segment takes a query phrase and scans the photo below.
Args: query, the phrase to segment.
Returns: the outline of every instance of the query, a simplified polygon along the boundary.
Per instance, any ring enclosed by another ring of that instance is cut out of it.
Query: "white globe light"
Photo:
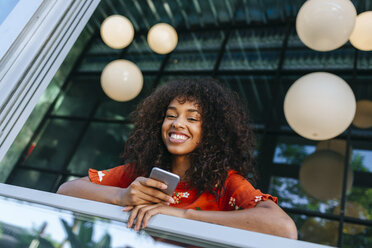
[[[333,138],[343,132],[351,123],[354,117],[356,106],[355,97],[349,85],[342,79],[336,75],[324,72],[314,72],[306,75],[298,79],[289,89],[285,97],[284,104],[284,113],[287,121],[292,129],[300,135],[306,138],[314,140],[325,140]]]
[[[107,65],[102,72],[101,77],[101,85],[106,95],[112,99],[120,102],[129,101],[136,97],[140,92],[142,88],[143,84],[143,76],[141,71],[133,62],[126,60],[119,59],[111,62]]]
[[[352,33],[351,32],[350,40],[351,44],[356,48],[360,50],[367,51],[371,51],[372,49],[372,11],[368,11],[362,13],[357,16],[355,26]]]
[[[165,54],[169,53],[174,50],[177,45],[178,40],[178,36],[176,31],[171,25],[164,23],[160,23],[153,26],[152,26],[148,33],[147,38],[148,43],[151,49],[155,52],[159,54]]]
[[[360,100],[359,102],[358,100],[356,107],[356,111],[353,122],[353,125],[359,128],[365,129],[368,128],[372,127],[372,101],[366,100]]]
[[[127,46],[132,42],[134,35],[134,29],[132,23],[126,17],[119,15],[112,15],[105,19],[101,26],[100,31],[101,37],[105,44],[112,48],[117,49],[121,49]]]
[[[314,198],[324,201],[332,199],[338,199],[341,197],[344,171],[344,157],[336,152],[328,150],[320,150],[312,154],[305,159],[300,168],[299,179],[300,183],[305,191]],[[347,192],[351,190],[353,179],[353,171],[349,165],[346,188]]]
[[[300,9],[297,15],[296,22],[296,27],[297,33],[300,39],[305,45],[314,50],[321,51],[328,51],[336,49],[340,47],[347,42],[354,27],[356,16],[357,13],[353,4],[350,0],[307,0]]]
[[[319,142],[318,143],[316,147],[316,151],[325,150],[330,150],[338,153],[344,157],[345,157],[346,153],[346,147],[347,143],[345,140],[337,139],[333,139],[331,140],[327,140]],[[349,158],[351,161],[352,149],[350,146],[349,153]]]

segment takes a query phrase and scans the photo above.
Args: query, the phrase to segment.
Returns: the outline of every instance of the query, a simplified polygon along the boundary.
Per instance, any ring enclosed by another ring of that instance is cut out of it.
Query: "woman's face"
[[[199,144],[201,140],[202,132],[202,120],[200,107],[194,102],[189,101],[185,101],[183,104],[178,101],[181,99],[174,98],[170,103],[167,109],[165,117],[162,126],[162,138],[165,145],[170,153],[174,155],[186,155],[193,151]]]

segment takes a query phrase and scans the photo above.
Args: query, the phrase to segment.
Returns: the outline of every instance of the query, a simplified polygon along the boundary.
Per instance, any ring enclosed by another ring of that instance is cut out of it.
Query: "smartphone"
[[[157,167],[153,167],[149,177],[156,180],[166,184],[168,186],[166,189],[162,190],[160,190],[168,195],[172,196],[180,180],[180,178],[179,176],[175,174],[159,168]]]

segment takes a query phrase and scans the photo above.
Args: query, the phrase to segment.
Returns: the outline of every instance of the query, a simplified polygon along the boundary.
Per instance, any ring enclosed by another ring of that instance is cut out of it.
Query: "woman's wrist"
[[[184,210],[184,214],[183,218],[195,220],[195,214],[196,210],[192,209],[186,209]]]
[[[112,203],[116,205],[123,206],[129,205],[125,202],[125,198],[126,188],[117,188],[117,191],[115,195],[114,196]]]

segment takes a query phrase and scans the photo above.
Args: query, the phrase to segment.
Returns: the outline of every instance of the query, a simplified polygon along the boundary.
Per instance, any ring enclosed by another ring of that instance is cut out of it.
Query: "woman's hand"
[[[181,209],[173,207],[168,206],[161,203],[157,204],[149,205],[139,205],[134,207],[132,206],[126,207],[122,210],[127,212],[131,210],[133,210],[132,211],[129,218],[128,217],[128,222],[127,227],[130,228],[133,226],[135,220],[136,220],[136,224],[135,224],[134,228],[137,232],[140,228],[145,228],[147,225],[150,218],[155,215],[160,214],[165,214],[173,216],[185,218],[186,213],[187,209]]]
[[[173,198],[159,190],[167,189],[167,185],[163,183],[153,179],[142,177],[137,177],[129,186],[121,191],[119,198],[119,205],[125,205],[132,206],[141,205],[145,205],[157,203],[163,203],[165,204],[174,203]]]

